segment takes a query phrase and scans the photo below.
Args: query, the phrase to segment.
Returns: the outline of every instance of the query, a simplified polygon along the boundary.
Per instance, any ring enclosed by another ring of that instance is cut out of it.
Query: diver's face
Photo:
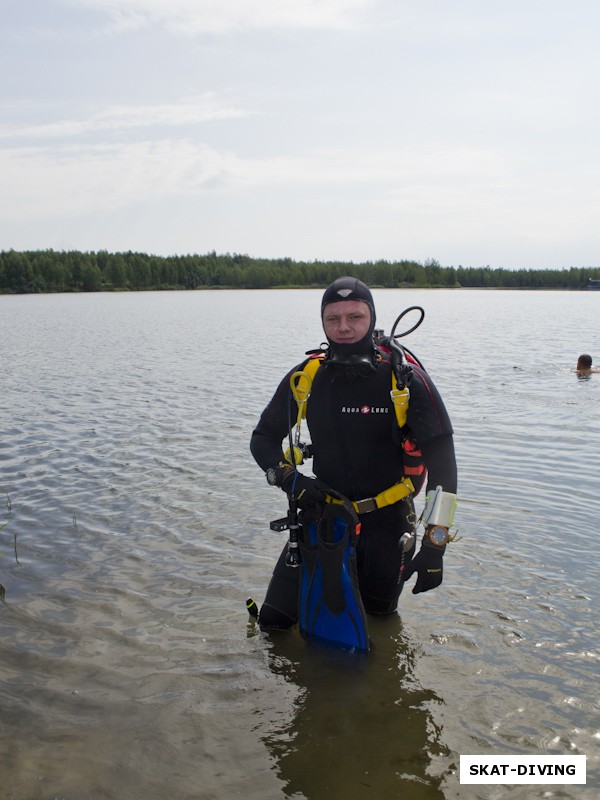
[[[368,333],[371,322],[371,315],[369,306],[364,302],[356,300],[345,300],[326,305],[323,314],[323,325],[325,333],[329,340],[337,344],[351,344],[359,342]]]

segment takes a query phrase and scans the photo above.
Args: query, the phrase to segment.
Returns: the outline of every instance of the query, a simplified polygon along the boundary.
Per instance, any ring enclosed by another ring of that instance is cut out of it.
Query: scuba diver
[[[376,313],[371,290],[358,279],[344,275],[325,289],[321,305],[321,317],[327,343],[286,374],[253,431],[249,449],[270,483],[286,492],[290,505],[290,540],[276,565],[257,619],[261,629],[290,628],[302,614],[304,573],[308,568],[294,569],[308,554],[307,532],[332,516],[345,514],[354,532],[347,572],[358,604],[370,615],[394,614],[405,582],[416,573],[413,594],[432,590],[442,583],[444,553],[453,536],[449,531],[456,503],[457,473],[451,422],[438,391],[418,359],[397,344],[394,337],[375,330]],[[417,555],[417,523],[413,498],[427,477],[427,500],[421,520],[425,528]],[[340,559],[333,566],[324,561],[320,571],[311,567],[308,592],[318,591],[328,579],[327,570],[340,568]],[[311,444],[293,443],[291,430],[297,414],[306,418]],[[297,468],[306,457],[313,457],[313,478]],[[306,380],[304,395],[293,389]],[[290,446],[284,454],[282,443],[287,436]]]

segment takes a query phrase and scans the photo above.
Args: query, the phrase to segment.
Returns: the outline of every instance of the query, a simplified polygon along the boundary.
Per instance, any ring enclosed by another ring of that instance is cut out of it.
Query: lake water
[[[405,798],[412,800],[547,798],[596,799],[600,786],[599,646],[600,373],[581,380],[571,370],[579,353],[590,352],[600,366],[600,293],[376,290],[379,324],[388,331],[400,310],[417,303],[426,308],[425,322],[405,342],[424,362],[446,401],[456,431],[460,503],[456,521],[464,538],[447,549],[443,587],[423,595],[402,594],[398,616],[370,621],[374,649],[366,658],[307,644],[294,632],[271,637],[248,626],[244,600],[250,595],[261,601],[284,536],[269,532],[268,521],[285,513],[284,495],[267,484],[247,449],[251,430],[283,373],[323,339],[318,316],[321,291],[222,292],[0,296],[0,583],[5,591],[0,607],[0,797],[18,800],[230,800]],[[588,786],[460,786],[458,780],[459,755],[586,754]]]

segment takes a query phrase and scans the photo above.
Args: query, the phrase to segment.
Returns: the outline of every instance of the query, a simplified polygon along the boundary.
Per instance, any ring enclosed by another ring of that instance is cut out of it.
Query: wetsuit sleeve
[[[413,437],[421,449],[436,438],[446,436],[453,433],[452,425],[441,397],[430,376],[422,369],[413,366],[412,378],[409,385],[410,395],[407,423]]]
[[[251,435],[250,449],[254,458],[261,468],[265,470],[279,463],[283,458],[282,442],[289,434],[290,420],[295,424],[297,412],[297,406],[291,394],[289,382],[292,374],[302,368],[306,362],[303,363],[293,368],[282,380],[271,400],[263,412],[257,426]]]
[[[427,491],[435,488],[440,484],[444,491],[457,494],[457,469],[453,439],[453,435],[449,434],[435,439],[422,447],[423,459],[428,472],[427,481]]]
[[[415,440],[423,455],[423,459],[428,472],[427,490],[441,485],[444,491],[456,493],[457,487],[457,470],[453,439],[453,428],[447,411],[440,395],[430,376],[419,367],[413,367],[412,379],[409,385],[410,397],[407,422],[411,437]]]

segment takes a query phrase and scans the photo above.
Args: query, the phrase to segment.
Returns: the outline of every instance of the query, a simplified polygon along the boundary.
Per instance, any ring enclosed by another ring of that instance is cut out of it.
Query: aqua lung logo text
[[[386,407],[376,407],[368,405],[363,405],[356,407],[351,407],[343,406],[341,410],[342,413],[359,414],[367,415],[370,414],[387,414],[390,410]]]

